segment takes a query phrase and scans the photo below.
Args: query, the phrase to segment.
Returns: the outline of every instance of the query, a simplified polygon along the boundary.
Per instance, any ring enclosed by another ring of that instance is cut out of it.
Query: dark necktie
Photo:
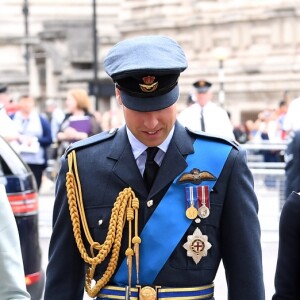
[[[154,161],[155,156],[157,153],[159,149],[158,147],[149,147],[146,149],[147,155],[147,160],[146,158],[145,168],[143,176],[145,182],[149,192],[151,188],[154,180],[156,176],[157,172],[159,168],[158,164]]]
[[[200,119],[201,123],[201,130],[205,132],[205,126],[203,113],[203,109],[201,106],[201,112],[200,116],[201,120]]]

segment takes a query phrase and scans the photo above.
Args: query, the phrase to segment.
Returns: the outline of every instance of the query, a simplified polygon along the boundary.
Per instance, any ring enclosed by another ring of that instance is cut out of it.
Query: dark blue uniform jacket
[[[253,178],[247,166],[245,154],[237,145],[233,146],[210,196],[211,215],[199,223],[193,222],[155,279],[154,284],[169,287],[182,287],[201,286],[213,282],[222,258],[226,273],[228,288],[228,300],[264,300],[264,294],[261,247],[260,242],[260,228],[257,214],[258,204],[253,187]],[[113,133],[102,133],[76,143],[71,148],[76,149],[78,169],[81,182],[84,205],[90,231],[94,240],[103,243],[106,237],[112,207],[120,191],[127,187],[131,187],[140,201],[139,218],[141,230],[166,192],[173,180],[187,167],[186,156],[194,152],[193,143],[196,139],[212,139],[221,143],[230,143],[220,138],[192,133],[176,122],[175,131],[153,186],[149,194],[136,164],[126,132],[125,126]],[[50,243],[45,296],[44,300],[80,300],[83,296],[85,266],[75,243],[69,211],[65,183],[65,177],[68,170],[67,160],[64,156],[58,178],[53,218],[53,232]],[[188,235],[192,235],[197,226],[207,237],[213,248],[208,250],[208,255],[196,264],[183,247]],[[124,260],[124,255],[127,245],[127,234],[124,232],[119,264]],[[106,261],[97,267],[96,279],[100,278],[107,265]],[[146,206],[149,199],[153,200],[154,206]],[[99,220],[103,221],[100,226]]]
[[[300,222],[300,198],[299,194],[292,192],[289,196],[282,209],[279,228],[279,247],[277,264],[275,276],[275,293],[272,300],[293,300],[300,299]]]

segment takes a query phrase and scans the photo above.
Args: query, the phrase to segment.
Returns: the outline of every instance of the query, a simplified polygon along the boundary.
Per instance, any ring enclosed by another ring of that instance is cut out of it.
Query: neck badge
[[[195,263],[198,264],[200,261],[202,257],[207,256],[207,251],[213,246],[208,242],[208,238],[207,236],[202,234],[201,230],[198,228],[196,228],[193,234],[194,235],[190,235],[187,237],[187,241],[183,246],[187,251],[187,255],[188,257],[192,257]]]

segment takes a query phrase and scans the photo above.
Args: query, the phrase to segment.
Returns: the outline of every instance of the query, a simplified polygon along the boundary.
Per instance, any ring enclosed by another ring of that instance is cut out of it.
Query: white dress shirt
[[[285,116],[283,125],[283,129],[287,131],[295,131],[300,129],[300,117],[299,119],[300,111],[300,97],[291,101],[288,108],[287,112]]]
[[[4,108],[0,105],[0,135],[4,137],[17,136],[18,136],[18,132],[16,127],[13,121],[7,114]]]
[[[136,162],[142,176],[144,172],[146,159],[147,157],[146,150],[148,147],[142,143],[132,134],[130,130],[126,126],[128,138],[132,148],[133,154],[136,160]],[[159,149],[154,159],[156,163],[160,166],[167,150],[171,139],[173,135],[175,127],[173,125],[173,127],[169,134],[162,144],[161,144],[157,146]]]
[[[234,139],[233,128],[228,115],[226,111],[222,108],[212,102],[208,102],[203,108],[203,112],[205,127],[205,132],[215,135],[219,136],[224,137],[231,140]],[[195,103],[185,109],[179,114],[177,118],[180,123],[184,126],[192,130],[197,131],[201,131],[201,108],[199,104]]]

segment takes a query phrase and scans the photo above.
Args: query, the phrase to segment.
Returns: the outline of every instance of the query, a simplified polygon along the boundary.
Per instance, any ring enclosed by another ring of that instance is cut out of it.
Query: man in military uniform
[[[195,94],[193,99],[195,99],[194,104],[191,105],[182,110],[178,116],[178,121],[190,129],[197,131],[201,130],[210,134],[218,135],[224,137],[228,139],[234,139],[233,128],[232,124],[227,111],[214,102],[213,103],[212,83],[203,79],[200,79],[193,83],[193,87],[195,90]]]
[[[99,134],[71,145],[64,155],[56,186],[56,197],[53,216],[53,232],[50,243],[45,294],[45,300],[83,299],[84,284],[88,294],[97,299],[213,299],[214,287],[213,282],[221,260],[225,268],[228,285],[228,300],[264,300],[264,293],[260,239],[260,228],[257,215],[258,205],[253,186],[253,179],[247,166],[244,152],[236,145],[226,140],[206,134],[195,133],[186,129],[176,121],[176,102],[179,96],[178,76],[187,68],[186,57],[181,47],[173,40],[164,36],[142,36],[118,42],[109,52],[104,61],[105,70],[115,83],[117,101],[122,106],[126,125],[118,129]]]

